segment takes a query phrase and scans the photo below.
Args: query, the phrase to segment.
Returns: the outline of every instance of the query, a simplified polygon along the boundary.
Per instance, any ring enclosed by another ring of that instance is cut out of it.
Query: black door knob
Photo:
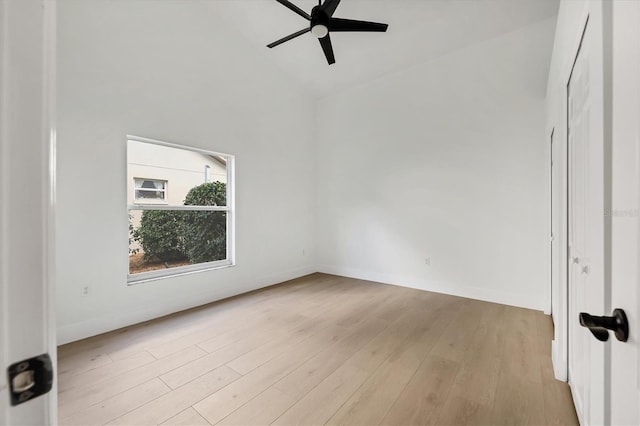
[[[613,316],[595,316],[585,313],[579,313],[579,319],[580,325],[589,329],[596,338],[601,341],[607,341],[609,337],[609,330],[614,331],[616,338],[620,341],[625,342],[628,340],[629,332],[628,322],[625,312],[621,309],[615,309],[613,312]]]

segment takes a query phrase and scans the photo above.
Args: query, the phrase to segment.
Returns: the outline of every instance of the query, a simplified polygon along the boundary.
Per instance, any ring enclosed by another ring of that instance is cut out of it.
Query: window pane
[[[137,189],[135,195],[136,199],[147,199],[162,200],[166,197],[164,191],[147,190],[139,189]]]
[[[136,189],[135,194],[135,200],[165,200],[166,196],[166,182],[160,180],[142,179],[136,178],[138,179],[134,179],[134,184]]]
[[[130,224],[129,253],[129,270],[130,274],[197,264],[227,259],[227,212],[209,211],[131,210],[129,217]]]
[[[128,204],[134,204],[137,200],[150,201],[162,200],[169,205],[192,205],[225,206],[227,197],[227,156],[201,152],[177,147],[132,140],[128,140],[127,160],[128,180],[130,186],[129,197]]]
[[[166,182],[164,181],[153,180],[143,179],[135,179],[135,185],[136,189],[155,189],[164,190]]]

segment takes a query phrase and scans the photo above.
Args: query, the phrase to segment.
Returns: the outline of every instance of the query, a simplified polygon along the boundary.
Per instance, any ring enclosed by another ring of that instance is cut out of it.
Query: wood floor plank
[[[436,424],[441,408],[445,403],[458,371],[460,363],[434,355],[428,355],[407,385],[402,391],[391,408],[383,419],[381,423],[402,425],[413,424]]]
[[[331,424],[345,424],[364,425],[379,424],[387,413],[423,361],[430,352],[433,346],[433,342],[443,333],[448,324],[457,314],[457,310],[443,298],[440,302],[436,301],[428,309],[413,310],[408,320],[416,326],[405,340],[393,350],[383,363],[369,378],[345,403],[327,423]]]
[[[502,356],[501,371],[510,376],[517,377],[538,383],[542,383],[541,367],[537,333],[536,316],[541,314],[531,310],[506,306],[505,311],[506,315],[509,319],[510,323],[504,332],[505,336],[502,349]]]
[[[276,335],[267,343],[258,347],[255,349],[246,353],[227,363],[228,366],[241,374],[246,374],[256,368],[290,349],[299,342],[308,338],[327,326],[324,322],[319,321],[314,318],[310,318],[300,322],[295,327],[280,335]]]
[[[174,314],[155,320],[117,330],[70,344],[61,346],[57,349],[61,359],[65,359],[72,350],[80,351],[88,353],[101,353],[108,354],[111,359],[115,360],[128,357],[134,354],[144,351],[150,346],[157,342],[169,341],[190,331],[193,327],[202,326],[203,322],[213,315],[219,316],[233,310],[233,306],[238,305],[231,300],[228,306],[219,304],[208,305],[183,312],[178,314]]]
[[[195,409],[206,419],[213,424],[218,422],[272,385],[335,339],[336,333],[344,333],[344,328],[337,326],[319,331],[319,336],[303,341],[294,346],[290,351],[275,358],[253,370],[228,386],[194,405]]]
[[[371,373],[395,350],[401,345],[404,341],[415,329],[416,325],[413,321],[413,313],[403,312],[396,321],[392,323],[366,344],[344,363],[340,368],[358,368],[364,371]]]
[[[540,425],[545,424],[543,385],[539,382],[533,381],[521,375],[514,376],[506,372],[502,372],[500,377],[492,412],[491,419],[494,424]]]
[[[177,388],[198,377],[233,360],[242,355],[268,342],[271,336],[268,332],[261,335],[250,335],[245,338],[238,341],[235,344],[226,346],[214,352],[188,363],[160,376],[163,381],[172,388]]]
[[[340,371],[336,371],[325,379],[315,388],[278,418],[278,419],[271,424],[278,425],[297,425],[306,424],[310,425],[323,424],[327,422],[347,399],[358,389],[365,380],[369,377],[370,373],[356,368],[349,368]]]
[[[165,422],[161,425],[170,426],[210,426],[210,423],[196,412],[193,408],[190,407],[176,415]]]
[[[246,338],[250,334],[255,333],[275,335],[274,331],[280,334],[284,334],[291,331],[288,326],[297,322],[307,320],[321,313],[325,313],[331,309],[332,301],[330,300],[331,292],[326,295],[326,300],[320,303],[317,296],[319,291],[311,294],[307,294],[309,300],[305,299],[302,303],[298,302],[291,306],[286,302],[286,298],[282,297],[277,300],[278,304],[283,304],[283,308],[271,306],[270,311],[279,313],[280,317],[272,315],[271,316],[257,315],[252,311],[242,315],[242,321],[235,321],[236,324],[242,324],[242,326],[217,335],[198,344],[198,346],[209,352],[213,352],[225,346],[236,342],[237,340]],[[330,284],[330,289],[339,283],[335,282]]]
[[[415,370],[394,362],[386,362],[372,375],[348,398],[339,397],[347,402],[337,401],[341,404],[336,412],[328,419],[327,424],[371,425],[380,423],[401,392],[414,374]],[[323,400],[322,405],[327,404]]]
[[[332,293],[323,287],[314,286],[313,288],[308,288],[306,294],[307,298],[296,301],[295,305],[290,303],[291,299],[300,299],[296,292],[289,294],[284,294],[275,299],[266,299],[256,303],[238,308],[235,312],[222,316],[218,314],[207,325],[194,328],[191,333],[180,336],[172,342],[161,341],[148,350],[161,358],[162,353],[155,354],[158,351],[162,351],[162,347],[168,345],[177,347],[201,343],[206,340],[218,338],[222,334],[233,332],[239,334],[254,327],[281,321],[285,323],[312,316],[308,313],[315,308],[326,309],[322,303],[329,303],[328,299]],[[238,313],[242,313],[242,321],[237,321]],[[330,289],[339,283],[326,284]],[[281,309],[279,305],[287,306],[287,309]]]
[[[262,325],[256,324],[251,324],[239,329],[230,330],[209,339],[197,343],[197,346],[210,353],[214,352],[245,339],[250,336],[263,335],[265,334],[270,335],[282,327],[281,321],[276,324],[269,322],[265,317],[265,321]]]
[[[164,357],[184,348],[211,340],[226,332],[231,332],[240,334],[252,326],[256,326],[261,323],[268,323],[279,320],[274,313],[270,312],[270,308],[264,310],[247,312],[243,317],[243,322],[238,322],[235,316],[222,319],[216,322],[212,322],[202,327],[198,327],[191,332],[180,336],[170,341],[163,341],[148,347],[148,351],[158,358]]]
[[[449,325],[437,342],[431,353],[433,354],[456,362],[462,361],[472,342],[471,341],[479,325],[479,320],[482,313],[482,304],[466,298],[459,307],[459,314]]]
[[[151,380],[105,400],[95,404],[67,418],[60,421],[60,425],[102,425],[123,415],[171,391],[172,390],[160,380],[156,378]]]
[[[577,415],[573,406],[573,400],[568,384],[555,379],[550,355],[542,358],[541,363],[543,382],[544,405],[545,421],[547,425],[578,425]]]
[[[239,375],[228,367],[222,366],[196,379],[173,391],[151,401],[124,415],[109,423],[111,425],[155,425],[160,424],[174,417],[175,413],[183,411],[204,398],[238,379]]]
[[[381,320],[371,319],[353,330],[347,335],[324,348],[315,355],[277,382],[274,387],[287,394],[297,400],[300,399],[342,365],[348,359],[381,332],[387,325]]]
[[[116,361],[103,365],[82,373],[68,376],[60,374],[58,378],[59,391],[63,392],[73,388],[79,388],[90,385],[93,385],[116,375],[124,373],[155,361],[157,359],[147,352],[143,352],[134,356]]]
[[[492,407],[495,399],[500,372],[502,359],[500,351],[503,340],[503,307],[499,305],[489,305],[484,311],[468,351],[464,356],[446,401],[439,413],[436,423],[441,424],[491,424]]]
[[[450,394],[443,408],[439,412],[435,424],[440,425],[493,425],[500,424],[494,422],[491,417],[492,411],[491,407],[456,395]]]
[[[324,289],[315,285],[317,278],[323,282],[329,281],[334,282],[332,278],[315,277],[311,275],[290,281],[268,288],[233,297],[146,322],[73,343],[72,345],[64,345],[58,348],[59,358],[64,359],[68,353],[75,353],[79,350],[96,355],[101,354],[108,354],[110,358],[114,360],[128,357],[155,345],[169,342],[180,337],[206,328],[210,329],[217,324],[224,323],[238,324],[236,317],[238,311],[251,312],[260,312],[272,310],[274,297],[284,300],[291,297],[295,298],[297,292],[304,291],[305,295],[310,296]]]
[[[573,403],[571,392],[568,385],[562,382],[554,383],[543,383],[544,406],[545,422],[548,425],[577,425],[579,424]]]
[[[166,342],[192,332],[194,328],[200,329],[205,327],[209,327],[219,321],[232,320],[237,323],[235,319],[238,311],[251,312],[272,308],[274,298],[283,300],[284,304],[288,298],[295,298],[297,292],[304,292],[304,296],[311,296],[325,288],[318,283],[333,285],[339,284],[339,277],[325,275],[313,274],[308,276],[292,280],[264,289],[257,290],[252,292],[211,303],[157,319],[64,345],[58,347],[58,362],[63,364],[69,356],[100,357],[107,355],[113,360],[125,358],[143,351],[156,344]]]
[[[58,360],[58,377],[71,376],[79,374],[113,362],[113,361],[106,353],[100,352],[89,352],[81,351],[76,353],[67,355],[60,358],[60,354]]]
[[[414,321],[416,314],[404,312],[399,315],[397,320],[366,344],[344,363],[282,415],[274,424],[324,424],[329,420],[352,394],[358,390],[392,352],[402,344],[416,325]],[[410,378],[413,371],[405,372],[404,376]],[[363,391],[363,395],[370,396],[376,393]],[[381,383],[374,379],[373,383]]]
[[[142,367],[122,375],[116,375],[99,383],[84,387],[71,389],[65,392],[59,392],[59,400],[58,409],[60,418],[66,418],[82,410],[87,407],[121,393],[192,361],[206,355],[204,351],[195,347],[190,347],[164,359],[155,361]]]
[[[390,353],[388,361],[400,364],[415,370],[428,354],[432,353],[435,346],[447,329],[449,325],[459,314],[459,307],[449,298],[445,299],[437,299],[427,305],[423,305],[418,309],[413,309],[407,312],[411,312],[410,321],[414,327],[403,344]]]
[[[263,392],[220,421],[217,425],[266,425],[270,424],[278,418],[281,414],[294,404],[296,400],[273,387],[270,387]]]
[[[450,393],[450,397],[445,406],[444,411],[456,411],[455,406],[461,404],[464,409],[470,409],[474,413],[484,413],[482,406],[490,410],[494,400],[502,363],[502,355],[501,348],[503,347],[505,322],[504,317],[504,306],[495,304],[485,304],[474,334],[471,338],[467,352],[462,356],[459,369]]]

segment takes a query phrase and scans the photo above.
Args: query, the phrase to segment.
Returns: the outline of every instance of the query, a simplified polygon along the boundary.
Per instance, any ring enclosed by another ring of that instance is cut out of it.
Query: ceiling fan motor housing
[[[320,6],[316,6],[312,9],[311,16],[311,26],[320,25],[318,24],[328,26],[329,21],[330,17]]]
[[[315,6],[312,10],[311,15],[310,26],[311,30],[314,35],[319,35],[313,29],[318,26],[322,26],[326,36],[326,31],[329,27],[330,16],[319,6]]]

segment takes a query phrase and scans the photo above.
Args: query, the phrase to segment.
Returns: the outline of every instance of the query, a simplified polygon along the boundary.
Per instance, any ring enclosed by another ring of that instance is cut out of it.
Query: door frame
[[[610,226],[611,238],[610,263],[610,310],[620,308],[626,312],[629,322],[629,339],[624,344],[611,336],[609,367],[610,381],[610,409],[607,419],[607,424],[640,424],[640,412],[638,408],[640,397],[640,345],[639,341],[640,319],[640,293],[639,280],[640,250],[638,204],[640,197],[640,122],[638,118],[640,111],[640,17],[640,4],[635,1],[613,2],[607,12],[611,12],[611,27],[610,54],[612,82],[610,97],[612,108],[610,116],[611,124],[611,143],[607,148],[609,171],[611,194],[605,213]]]
[[[556,136],[555,126],[551,130],[549,138],[549,147],[550,151],[549,160],[549,230],[548,234],[549,240],[549,251],[548,258],[550,262],[549,265],[549,272],[548,276],[550,281],[548,288],[548,297],[545,310],[545,314],[550,315],[552,320],[554,312],[553,306],[554,300],[554,274],[556,270],[554,267],[554,259],[555,253],[554,246],[556,243],[556,236],[554,232],[554,226],[556,222],[554,219],[555,213],[554,209],[556,208],[554,201],[554,185],[556,181],[554,166],[554,152],[555,148],[554,143]]]
[[[55,373],[57,368],[54,282],[55,272],[54,244],[56,110],[56,0],[0,0],[0,95],[0,226],[3,230],[0,234],[0,341],[0,367],[0,424],[55,424],[57,420],[57,387],[55,379],[51,392],[14,407],[9,406],[9,392],[6,371],[8,365],[46,352],[50,355]],[[38,279],[28,280],[15,272],[22,267],[23,254],[14,254],[10,247],[17,241],[6,231],[15,227],[24,227],[33,222],[33,217],[37,217],[37,239],[41,246],[36,258]],[[37,209],[25,223],[9,223],[12,217],[20,216],[19,206],[13,204],[17,191],[10,192],[12,183],[17,181],[24,185],[22,189],[38,198]],[[39,170],[15,173],[14,153],[31,155]],[[16,315],[23,308],[41,309],[41,315],[24,325]],[[21,176],[31,172],[32,179],[21,180]],[[16,259],[20,260],[18,267],[8,268]],[[24,332],[30,329],[36,330],[32,336]],[[16,88],[20,89],[20,95],[16,97]]]

